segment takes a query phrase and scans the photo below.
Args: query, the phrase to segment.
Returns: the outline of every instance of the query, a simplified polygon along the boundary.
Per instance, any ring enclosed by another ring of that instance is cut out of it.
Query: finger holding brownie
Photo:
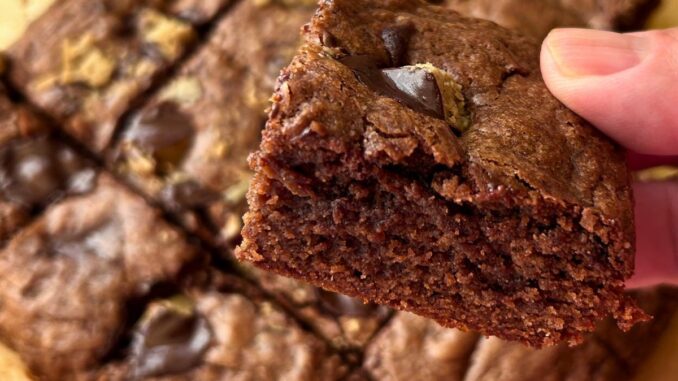
[[[678,28],[625,34],[578,29],[557,29],[551,32],[542,45],[541,66],[544,79],[551,92],[570,108],[585,118],[629,150],[629,163],[633,169],[643,169],[651,166],[678,164],[678,89],[674,86],[678,79]],[[634,184],[637,240],[636,272],[626,285],[633,288],[663,283],[678,284],[678,182],[649,181]],[[664,177],[676,177],[677,171],[673,175],[666,173]]]

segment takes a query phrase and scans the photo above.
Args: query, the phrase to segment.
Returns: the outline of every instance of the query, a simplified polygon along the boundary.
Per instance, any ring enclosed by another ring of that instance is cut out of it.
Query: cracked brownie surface
[[[133,329],[132,340],[123,361],[109,365],[97,373],[98,379],[113,380],[143,379],[154,380],[218,380],[284,381],[341,380],[347,369],[338,356],[332,353],[322,341],[305,332],[278,307],[245,288],[234,292],[230,277],[216,276],[209,284],[189,287],[167,299],[152,301]]]
[[[281,76],[261,147],[250,162],[256,173],[248,195],[249,207],[238,257],[271,271],[299,278],[323,287],[434,318],[446,326],[462,327],[536,346],[578,342],[604,317],[612,314],[625,329],[645,317],[623,293],[623,282],[632,274],[634,236],[629,178],[620,150],[549,94],[538,71],[538,47],[531,41],[488,22],[463,18],[459,14],[416,1],[369,2],[336,0],[322,3],[306,33],[307,44]]]
[[[4,88],[0,84],[0,244],[10,238],[11,234],[23,226],[48,205],[67,194],[78,194],[93,175],[91,166],[71,149],[56,138],[53,129],[41,118],[25,105],[16,103],[9,99]]]
[[[114,346],[117,338],[127,321],[133,299],[144,297],[155,284],[174,282],[184,267],[198,259],[198,252],[184,240],[183,234],[162,221],[158,211],[146,205],[144,201],[118,184],[107,174],[103,173],[92,179],[84,194],[70,197],[48,208],[45,213],[11,239],[0,253],[0,334],[1,339],[14,348],[40,378],[58,380],[70,378],[77,372],[98,365]]]
[[[26,31],[6,50],[9,61],[9,78],[35,104],[63,123],[66,131],[94,151],[102,151],[109,143],[121,116],[169,65],[176,61],[195,38],[195,32],[191,24],[167,14],[153,7],[154,1],[66,0],[55,3],[26,27]]]
[[[251,174],[246,162],[247,156],[258,146],[266,115],[265,111],[279,71],[290,61],[301,40],[299,34],[301,25],[309,20],[314,9],[309,2],[290,2],[245,0],[241,2],[216,24],[214,32],[196,54],[182,66],[177,75],[157,92],[141,109],[133,114],[121,134],[113,160],[118,172],[173,210],[183,213],[186,225],[194,231],[207,227],[201,234],[209,240],[216,237],[216,244],[227,245],[238,239],[242,225],[241,217],[245,210],[245,194]]]
[[[298,280],[231,261],[231,248],[239,242],[244,195],[251,178],[245,158],[258,144],[275,79],[303,41],[298,32],[315,11],[315,0],[182,0],[104,1],[4,0],[0,5],[0,50],[10,47],[9,60],[0,69],[13,77],[8,94],[0,93],[0,380],[335,380],[366,381],[395,380],[579,380],[618,381],[631,378],[660,340],[667,341],[667,326],[675,316],[675,295],[668,291],[635,293],[640,307],[655,318],[623,334],[612,318],[602,322],[580,347],[533,350],[497,339],[479,339],[479,334],[444,328],[431,320],[320,289]],[[409,61],[409,41],[418,31],[400,23],[379,33],[389,59],[402,65],[377,67],[368,61],[348,57],[337,34],[316,34],[330,56],[341,59],[368,86],[392,84],[374,91],[428,117],[442,119],[462,141],[473,129],[473,102],[455,72],[434,62]],[[545,25],[559,25],[581,14],[600,14],[602,1],[458,1],[471,14],[492,19],[526,33],[545,33]],[[437,135],[427,135],[426,143],[412,143],[412,130],[383,130],[364,140],[375,142],[369,154],[383,157],[419,157],[419,146],[440,146]],[[436,177],[434,191],[449,195],[465,183]],[[574,17],[570,11],[553,15],[549,9],[571,9],[569,3],[587,4]],[[332,218],[346,219],[347,203],[335,202]],[[439,173],[440,167],[429,169],[426,160],[406,163],[413,174],[422,163],[428,173]],[[180,24],[191,30],[189,39],[174,34]],[[377,240],[394,225],[375,226]],[[59,127],[81,140],[82,146],[58,131]],[[116,61],[112,75],[107,79],[107,60]],[[370,79],[377,70],[384,69],[382,82]],[[28,86],[46,77],[46,89]],[[364,188],[352,188],[361,203]],[[383,123],[388,122],[390,108],[384,107]],[[203,282],[204,269],[215,277]],[[162,56],[175,48],[178,56]],[[135,65],[148,59],[154,66]],[[623,1],[618,10],[636,2]],[[326,227],[322,224],[312,228],[317,233]]]

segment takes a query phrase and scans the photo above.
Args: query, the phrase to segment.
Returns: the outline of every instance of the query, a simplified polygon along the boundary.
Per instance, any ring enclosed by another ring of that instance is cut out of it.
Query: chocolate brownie
[[[470,357],[473,352],[479,338],[478,334],[444,328],[432,321],[412,314],[399,312],[370,344],[366,351],[363,369],[375,380],[401,381],[461,381],[467,369]]]
[[[244,264],[242,266],[249,278],[253,279],[264,290],[273,296],[279,303],[292,311],[315,332],[327,340],[338,350],[351,352],[363,350],[364,347],[390,316],[391,312],[388,308],[371,303],[364,303],[358,299],[324,290],[292,278],[285,277]]]
[[[549,380],[553,381],[580,380],[615,381],[631,379],[659,339],[665,336],[669,321],[677,316],[675,298],[677,289],[664,288],[636,292],[635,296],[641,305],[653,313],[656,318],[652,322],[636,326],[631,332],[625,334],[613,327],[613,322],[609,321],[602,325],[579,346],[569,347],[564,344],[542,349],[531,349],[518,343],[508,342],[495,338],[482,338],[475,334],[443,328],[434,322],[408,313],[398,313],[368,347],[362,371],[368,375],[367,379],[396,381],[400,380],[453,381],[532,381]]]
[[[642,27],[651,12],[659,4],[659,0],[633,0],[629,1],[611,0],[446,0],[432,2],[437,3],[466,15],[490,20],[508,28],[520,31],[526,35],[542,40],[550,30],[559,27],[586,27],[613,30],[627,30]]]
[[[94,175],[91,167],[70,148],[58,140],[50,126],[25,105],[15,103],[9,99],[2,85],[0,85],[0,245],[4,242],[12,233],[25,224],[47,205],[65,195],[82,192]]]
[[[550,95],[539,74],[538,46],[530,40],[487,21],[466,18],[416,0],[400,0],[375,2],[338,0],[323,2],[306,32],[307,42],[290,66],[282,72],[260,149],[250,160],[255,173],[248,195],[249,207],[238,257],[261,268],[311,282],[317,286],[433,318],[448,327],[459,327],[537,346],[580,342],[598,321],[611,314],[624,330],[647,317],[623,292],[625,280],[633,273],[634,233],[630,182],[621,150]]]
[[[186,242],[181,232],[161,220],[159,212],[151,208],[139,197],[117,183],[108,174],[102,173],[90,182],[91,187],[86,194],[69,197],[49,207],[44,214],[12,238],[0,254],[0,340],[18,352],[40,379],[57,380],[71,379],[74,373],[98,365],[99,361],[107,356],[115,344],[121,330],[127,323],[129,308],[158,284],[172,283],[186,266],[199,260],[198,252]]]
[[[255,295],[239,294],[213,286],[209,288],[189,289],[168,299],[154,301],[147,308],[143,316],[136,325],[128,353],[122,362],[106,367],[97,379],[114,380],[145,379],[152,380],[253,380],[262,381],[277,380],[286,381],[337,380],[343,378],[347,369],[336,354],[332,354],[322,341],[303,331],[281,310],[273,304]]]
[[[169,65],[177,60],[195,37],[194,29],[190,24],[151,7],[153,0],[136,1],[126,0],[64,0],[55,3],[40,17],[31,23],[23,34],[7,51],[10,63],[9,75],[11,80],[34,103],[62,122],[67,131],[93,150],[100,151],[107,146],[120,117],[137,98]]]
[[[176,77],[156,94],[138,111],[131,116],[116,146],[113,165],[119,173],[152,197],[161,201],[171,209],[183,215],[186,226],[208,239],[216,237],[217,244],[228,244],[238,238],[242,224],[241,217],[245,210],[245,195],[251,175],[245,159],[260,143],[260,132],[266,120],[265,110],[277,76],[284,65],[289,62],[300,42],[299,31],[302,24],[310,19],[314,8],[295,2],[265,2],[249,0],[240,3],[218,23],[214,34],[207,42],[179,71]]]
[[[538,381],[546,379],[553,380],[584,380],[617,381],[626,378],[626,370],[603,346],[592,340],[588,340],[583,344],[574,348],[569,348],[563,345],[536,350],[523,346],[517,343],[505,342],[495,338],[481,339],[474,353],[464,381]]]

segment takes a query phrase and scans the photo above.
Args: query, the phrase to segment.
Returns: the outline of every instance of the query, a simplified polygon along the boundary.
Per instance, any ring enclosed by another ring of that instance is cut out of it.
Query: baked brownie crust
[[[66,131],[94,151],[100,152],[107,147],[120,118],[137,99],[169,66],[178,59],[195,38],[194,28],[188,23],[166,14],[154,7],[153,0],[134,1],[126,0],[65,0],[57,2],[44,14],[31,23],[21,37],[7,51],[9,62],[9,78],[31,101],[62,122]]]
[[[563,342],[576,343],[604,317],[612,314],[625,329],[644,316],[623,293],[625,279],[632,275],[634,241],[631,190],[621,150],[549,94],[538,69],[538,47],[531,40],[486,21],[463,18],[456,13],[413,0],[375,2],[338,0],[323,2],[306,31],[307,43],[281,77],[261,146],[250,162],[256,173],[248,195],[250,211],[247,215],[238,257],[269,270],[310,281],[319,286],[427,316],[444,324],[539,346]]]
[[[68,194],[78,194],[94,174],[90,164],[57,138],[52,128],[28,106],[11,101],[0,84],[0,244],[4,244],[7,239],[51,203]]]
[[[72,197],[52,206],[39,218],[15,236],[0,253],[0,338],[18,352],[36,374],[44,379],[57,380],[68,379],[78,372],[98,365],[100,360],[109,354],[127,321],[127,309],[135,298],[142,298],[156,284],[173,282],[185,266],[198,258],[198,252],[186,242],[182,234],[160,219],[160,213],[145,204],[143,199],[131,193],[106,174],[93,178],[88,193]]]
[[[342,380],[347,370],[338,355],[334,353],[319,339],[301,329],[284,311],[250,287],[239,287],[235,291],[232,277],[215,275],[210,284],[188,287],[181,292],[168,298],[151,302],[147,307],[142,317],[135,325],[128,353],[122,361],[112,363],[97,372],[89,373],[97,375],[97,379],[109,381],[137,379],[170,381],[195,380],[207,381],[226,380],[289,381]]]
[[[304,1],[271,1],[247,0],[239,3],[215,25],[214,32],[194,56],[183,65],[176,76],[151,97],[140,110],[132,114],[117,143],[112,164],[120,174],[142,189],[146,194],[162,202],[170,209],[181,215],[185,225],[205,238],[230,249],[238,241],[242,224],[241,217],[246,210],[245,195],[251,175],[246,158],[259,144],[270,96],[280,70],[290,61],[301,42],[300,26],[310,19],[314,8]]]

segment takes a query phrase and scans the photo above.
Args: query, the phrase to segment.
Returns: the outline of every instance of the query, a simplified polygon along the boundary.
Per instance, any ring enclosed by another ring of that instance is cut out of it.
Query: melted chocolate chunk
[[[370,88],[384,96],[392,98],[415,111],[440,119],[445,119],[444,107],[441,93],[434,75],[422,68],[407,66],[399,68],[379,69],[376,58],[365,55],[343,57],[340,62],[351,68],[358,79]]]
[[[414,26],[408,23],[408,24],[397,25],[384,28],[381,33],[381,37],[384,43],[384,45],[391,59],[391,66],[400,66],[404,65],[409,41],[414,31]]]
[[[403,67],[399,68],[385,69],[381,72],[399,91],[402,96],[401,102],[418,111],[442,119],[446,118],[445,117],[442,95],[434,75],[424,69],[413,67]]]
[[[67,191],[74,193],[83,193],[91,189],[93,183],[82,182],[81,174],[85,172],[86,162],[71,150],[45,135],[34,139],[16,141],[0,149],[0,192],[5,198],[29,207],[43,205],[51,201],[61,193]]]
[[[212,333],[208,323],[202,316],[196,313],[190,314],[184,314],[177,311],[164,310],[150,320],[137,334],[133,347],[133,353],[135,360],[135,368],[134,373],[135,377],[140,378],[159,376],[184,372],[189,370],[200,364],[212,340]]]
[[[220,194],[205,188],[196,182],[191,180],[167,185],[161,192],[161,198],[166,205],[172,209],[176,210],[184,208],[196,208],[203,207],[219,199],[220,198]]]
[[[140,148],[152,154],[156,160],[162,164],[176,165],[181,162],[191,145],[195,130],[193,126],[191,118],[181,111],[174,102],[163,102],[147,111],[136,116],[132,121],[125,135],[125,140],[131,141]]]
[[[373,304],[366,304],[359,300],[348,296],[319,289],[316,289],[316,291],[320,307],[328,313],[337,317],[343,316],[362,317],[367,317],[376,313],[380,308],[380,306]]]

